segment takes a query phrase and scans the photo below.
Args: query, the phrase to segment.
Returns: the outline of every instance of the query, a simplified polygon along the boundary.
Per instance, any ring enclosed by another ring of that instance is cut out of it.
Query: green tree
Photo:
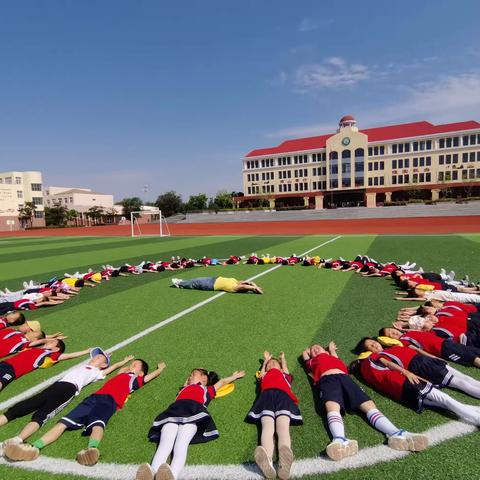
[[[45,207],[45,221],[47,226],[64,226],[66,222],[67,218],[67,212],[68,212],[67,208],[61,205],[57,205],[52,207]]]
[[[207,203],[208,199],[206,195],[207,194],[201,193],[200,194],[191,196],[185,206],[186,210],[203,210],[207,208]]]
[[[180,195],[179,195],[174,191],[170,191],[163,194],[159,195],[155,203],[156,207],[162,211],[162,216],[167,217],[183,211],[183,203]]]
[[[35,213],[36,209],[36,205],[32,202],[25,202],[23,207],[19,208],[19,212],[18,216],[21,226],[25,228],[29,225],[31,229],[33,225],[33,220]]]
[[[122,215],[129,221],[131,217],[131,213],[136,211],[140,211],[143,205],[143,204],[142,200],[138,197],[131,197],[129,198],[125,198],[119,202],[119,205],[122,205],[123,209]]]
[[[73,221],[75,222],[75,225],[77,225],[77,220],[79,216],[79,212],[78,211],[74,209],[71,209],[67,211],[65,217],[66,222]]]
[[[100,223],[100,221],[104,215],[104,213],[105,213],[103,208],[98,206],[91,206],[86,213],[86,216],[91,219],[94,224]]]
[[[217,193],[214,199],[214,205],[215,205],[217,209],[230,209],[234,206],[232,194],[224,190],[218,192]]]

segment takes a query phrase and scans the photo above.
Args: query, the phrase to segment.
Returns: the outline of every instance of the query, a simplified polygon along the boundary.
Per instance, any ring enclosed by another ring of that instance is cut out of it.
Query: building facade
[[[18,230],[26,226],[30,226],[30,221],[23,226],[19,218],[19,210],[24,206],[26,202],[33,202],[36,207],[32,221],[32,227],[45,227],[42,175],[39,171],[21,172],[13,171],[0,173],[0,231],[9,231]]]
[[[480,192],[480,122],[470,121],[441,125],[434,125],[425,121],[359,130],[354,117],[347,115],[341,119],[336,133],[313,137],[285,141],[276,147],[253,150],[242,159],[244,197],[236,197],[237,207],[247,206],[261,200],[268,200],[271,208],[286,206],[303,206],[319,209],[327,207],[364,205],[371,208],[388,202],[405,200],[412,197],[435,201],[446,192],[454,196],[465,196],[465,192]]]
[[[71,187],[56,187],[52,186],[45,189],[45,207],[53,207],[62,206],[69,210],[74,210],[79,213],[75,221],[76,225],[82,225],[89,224],[89,219],[87,213],[90,208],[95,207],[100,207],[107,213],[112,213],[111,217],[115,217],[114,211],[114,200],[113,195],[95,192],[90,189]]]

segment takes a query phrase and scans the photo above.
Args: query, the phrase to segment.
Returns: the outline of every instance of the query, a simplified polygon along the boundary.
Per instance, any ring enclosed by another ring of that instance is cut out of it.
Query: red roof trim
[[[480,122],[473,121],[469,121],[438,125],[434,125],[426,121],[387,126],[360,130],[360,132],[366,134],[369,142],[375,142],[406,138],[417,137],[468,130],[480,129]],[[275,147],[266,148],[253,150],[247,154],[245,158],[252,157],[283,154],[312,150],[316,150],[325,148],[327,139],[336,134],[325,135],[288,140]]]

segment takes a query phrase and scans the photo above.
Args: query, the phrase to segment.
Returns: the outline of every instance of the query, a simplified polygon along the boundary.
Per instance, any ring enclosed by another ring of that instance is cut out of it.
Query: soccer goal
[[[168,225],[165,218],[162,214],[161,210],[150,210],[146,211],[139,211],[131,212],[131,237],[150,236],[158,236],[163,237],[171,235]]]

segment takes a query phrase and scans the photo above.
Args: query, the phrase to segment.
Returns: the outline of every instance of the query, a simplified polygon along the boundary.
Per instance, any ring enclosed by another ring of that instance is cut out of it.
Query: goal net
[[[139,211],[131,212],[130,222],[131,220],[131,237],[150,236],[158,236],[163,237],[171,235],[168,225],[165,218],[160,210],[150,210],[148,211]]]

